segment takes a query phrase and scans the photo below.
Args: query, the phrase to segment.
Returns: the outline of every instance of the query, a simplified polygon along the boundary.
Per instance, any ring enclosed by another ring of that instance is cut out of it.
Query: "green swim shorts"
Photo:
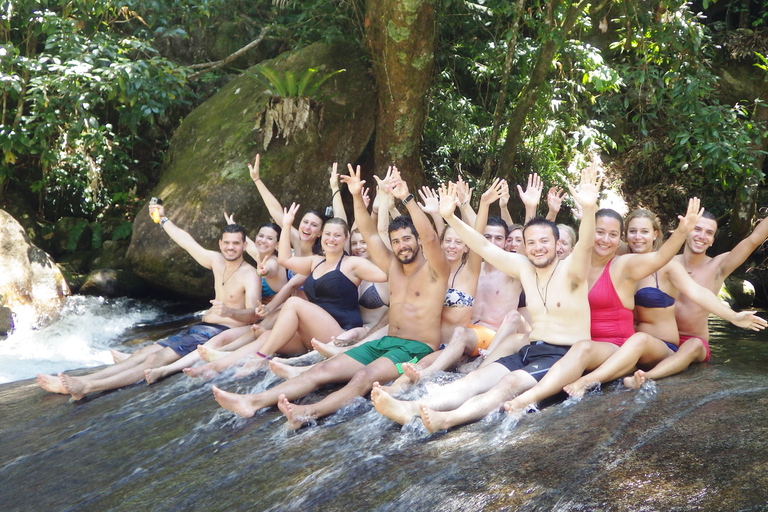
[[[385,337],[365,343],[344,353],[362,364],[367,365],[379,358],[384,357],[388,358],[395,364],[410,362],[415,358],[418,360],[433,352],[432,348],[421,342],[413,340],[409,340],[391,336],[385,336]]]

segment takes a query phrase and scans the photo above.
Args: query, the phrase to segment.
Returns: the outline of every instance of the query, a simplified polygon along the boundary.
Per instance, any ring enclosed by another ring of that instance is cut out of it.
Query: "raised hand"
[[[582,208],[586,207],[591,208],[595,207],[597,203],[602,182],[602,177],[598,177],[599,164],[594,162],[582,170],[580,182],[577,193],[569,183],[568,187],[572,196],[576,202],[580,204]]]
[[[518,192],[522,202],[527,207],[531,207],[535,209],[537,207],[540,200],[543,189],[543,185],[539,176],[535,173],[529,175],[526,189],[524,192],[520,185],[517,185]]]
[[[506,209],[511,196],[510,195],[508,183],[504,180],[502,180],[502,190],[501,195],[499,199],[499,206]]]
[[[756,315],[756,311],[743,311],[736,314],[733,323],[737,326],[746,329],[757,331],[765,329],[768,322],[764,319]]]
[[[330,187],[332,192],[336,192],[339,188],[339,175],[337,170],[338,166],[337,162],[332,163],[332,168],[330,176]]]
[[[362,192],[362,196],[363,202],[366,208],[367,210],[371,202],[371,199],[369,194],[370,190],[368,187],[365,187]]]
[[[391,175],[392,179],[388,187],[392,195],[402,201],[410,195],[407,184],[402,178],[396,166],[392,166],[392,170]]]
[[[446,219],[452,216],[458,203],[458,186],[456,183],[450,182],[447,188],[445,184],[441,184],[439,192],[439,214]]]
[[[565,196],[565,191],[558,187],[551,187],[548,192],[547,199],[547,204],[549,209],[554,212],[559,212],[561,208],[562,202]]]
[[[700,198],[694,197],[689,200],[688,208],[685,217],[681,216],[678,216],[679,222],[678,228],[687,234],[693,230],[704,212],[704,208],[700,208]]]
[[[290,208],[284,208],[283,225],[283,229],[289,229],[292,227],[295,217],[300,205],[292,202]]]
[[[249,169],[250,175],[253,181],[258,181],[260,178],[260,156],[261,155],[257,154],[254,161],[253,166],[249,163],[247,164]]]
[[[265,255],[262,259],[256,259],[257,269],[257,274],[261,277],[265,277],[269,275],[269,269],[266,265],[273,253],[270,253]]]
[[[471,199],[472,194],[473,190],[470,188],[468,183],[463,180],[461,176],[459,176],[457,181],[454,185],[457,196],[457,200],[460,206],[468,204]]]
[[[341,181],[347,184],[348,189],[350,193],[354,196],[362,193],[363,186],[365,185],[365,180],[361,180],[361,169],[359,165],[354,169],[351,164],[348,164],[349,175],[344,175],[340,176]]]
[[[483,193],[481,197],[480,202],[489,205],[501,198],[504,192],[504,186],[506,182],[500,178],[496,178],[493,183],[486,192]],[[507,195],[508,193],[508,186],[507,188]]]
[[[230,225],[236,224],[233,217],[234,214],[228,215],[226,211],[223,212],[225,220],[229,226]]]
[[[418,203],[419,207],[427,214],[438,213],[439,209],[439,199],[437,194],[434,190],[427,186],[423,186],[418,192],[423,202],[424,203]]]

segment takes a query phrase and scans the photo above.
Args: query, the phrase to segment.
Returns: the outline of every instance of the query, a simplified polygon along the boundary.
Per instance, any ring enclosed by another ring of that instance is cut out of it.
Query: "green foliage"
[[[326,81],[335,75],[347,71],[344,69],[337,70],[320,76],[315,76],[319,70],[314,68],[310,68],[305,71],[300,80],[297,81],[293,72],[288,71],[282,76],[273,69],[264,65],[257,65],[256,68],[259,74],[255,74],[248,71],[243,71],[247,74],[257,79],[268,88],[267,92],[274,96],[285,97],[306,97],[314,100],[319,90]]]
[[[0,182],[11,181],[40,194],[42,210],[51,218],[66,215],[95,216],[115,202],[124,202],[135,195],[147,181],[147,175],[139,168],[137,154],[146,151],[147,143],[142,134],[160,118],[170,114],[173,108],[186,100],[185,69],[159,57],[149,43],[118,31],[116,22],[127,14],[112,2],[75,1],[13,2],[6,0],[3,10],[4,41],[0,51],[5,53],[0,69],[0,90],[5,107],[0,124],[0,144],[4,157],[0,163]]]
[[[755,166],[760,152],[754,148],[766,134],[765,128],[752,122],[744,105],[721,105],[717,98],[717,77],[709,68],[713,55],[708,32],[688,9],[687,4],[679,3],[668,10],[659,21],[642,20],[640,13],[629,13],[633,23],[623,26],[634,26],[640,20],[649,28],[622,34],[624,38],[616,43],[615,48],[623,50],[619,68],[627,88],[620,94],[604,97],[603,109],[612,116],[628,116],[637,137],[645,139],[644,161],[655,161],[652,154],[663,151],[663,162],[670,177],[690,172],[702,176],[710,183],[718,183],[725,191],[734,191],[750,177],[764,178],[762,171]],[[655,145],[660,133],[670,142],[662,148]]]
[[[123,222],[113,231],[111,239],[114,241],[122,240],[130,238],[132,233],[133,223],[131,222]]]

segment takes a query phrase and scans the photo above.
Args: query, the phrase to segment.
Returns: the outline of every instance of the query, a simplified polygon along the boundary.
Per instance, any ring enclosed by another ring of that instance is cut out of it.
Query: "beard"
[[[551,265],[557,258],[557,254],[555,251],[546,261],[542,263],[538,263],[534,261],[529,259],[534,266],[534,267],[539,268],[545,268]]]
[[[402,250],[396,254],[397,260],[402,264],[408,264],[413,262],[418,257],[420,250],[417,245],[416,249],[410,252],[410,255],[401,256]]]

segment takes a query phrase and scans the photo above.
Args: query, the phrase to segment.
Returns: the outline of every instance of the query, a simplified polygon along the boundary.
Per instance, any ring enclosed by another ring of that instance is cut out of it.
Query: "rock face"
[[[7,212],[0,210],[0,294],[3,298],[3,304],[18,316],[23,315],[26,320],[38,325],[46,323],[57,316],[63,298],[69,294],[69,289],[64,278],[55,263],[47,253],[32,244],[21,225]]]
[[[261,152],[261,177],[282,204],[287,205],[293,200],[303,205],[302,210],[312,208],[323,209],[332,202],[327,178],[332,162],[337,161],[341,166],[359,159],[373,134],[376,102],[372,81],[358,49],[347,45],[331,46],[317,43],[262,63],[284,77],[287,70],[300,78],[308,68],[319,68],[318,77],[343,68],[347,71],[334,76],[322,85],[321,96],[327,97],[312,109],[307,126],[286,140],[273,134],[267,150],[263,150],[265,113],[271,98],[263,84],[247,73],[231,81],[185,119],[174,135],[160,181],[152,195],[163,199],[167,216],[176,224],[186,230],[204,247],[214,249],[224,222],[223,212],[235,213],[235,220],[247,227],[249,235],[253,236],[258,225],[269,220],[269,215],[250,178],[246,164]],[[180,248],[146,215],[137,215],[128,256],[136,273],[154,285],[191,297],[210,297],[213,283],[212,275],[200,266]]]

